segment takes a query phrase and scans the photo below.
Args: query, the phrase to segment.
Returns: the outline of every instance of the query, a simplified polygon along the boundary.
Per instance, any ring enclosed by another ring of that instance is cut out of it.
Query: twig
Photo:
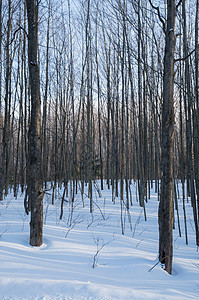
[[[144,238],[142,239],[137,243],[136,248],[138,247],[140,243],[144,240]]]
[[[4,232],[3,230],[0,234],[0,239],[2,237],[4,233],[8,230],[9,227],[8,224],[7,225],[4,230]]]
[[[169,256],[164,256],[166,257],[163,257],[161,261],[157,260],[159,261],[149,269],[148,272],[149,272],[155,268],[159,263],[162,263],[162,260],[163,262],[165,258]]]
[[[93,200],[92,200],[95,205],[96,205],[100,212],[102,216],[103,220],[105,220],[105,216],[104,215],[98,204]]]
[[[99,259],[99,254],[100,252],[104,247],[105,246],[107,245],[116,239],[114,238],[111,240],[105,243],[104,242],[104,241],[103,238],[96,237],[98,238],[95,238],[94,236],[94,240],[97,247],[97,250],[94,256],[93,257],[93,261],[92,268],[95,268],[97,265],[97,263]],[[103,241],[103,243],[99,249],[99,245],[100,239]]]
[[[194,53],[196,49],[193,49],[186,57],[182,58],[175,59],[174,62],[183,61],[184,61],[188,58]]]
[[[76,224],[79,224],[83,222],[83,219],[79,218],[81,216],[78,215],[72,222],[72,224],[71,222],[69,228],[68,226],[68,231],[66,232],[65,239],[67,237],[70,231],[74,228]]]
[[[142,230],[139,234],[140,235],[147,230],[148,230],[148,227],[146,227],[146,228]]]
[[[151,267],[148,271],[149,272],[155,268],[160,262],[159,260],[156,264]]]
[[[132,237],[134,237],[137,225],[138,226],[139,225],[142,213],[142,211],[141,209],[140,214],[135,223],[134,228],[134,229]]]

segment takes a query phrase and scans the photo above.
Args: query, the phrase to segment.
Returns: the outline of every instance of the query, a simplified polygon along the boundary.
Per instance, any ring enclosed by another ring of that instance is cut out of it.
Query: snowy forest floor
[[[44,200],[44,236],[43,245],[38,248],[29,246],[29,217],[25,214],[23,204],[24,195],[20,195],[16,200],[11,191],[7,198],[0,203],[0,300],[17,299],[51,300],[56,299],[90,300],[137,299],[199,299],[199,253],[195,243],[194,223],[190,201],[186,205],[188,236],[189,245],[185,245],[185,239],[182,200],[178,200],[182,237],[180,237],[175,213],[173,274],[169,276],[158,262],[158,198],[152,189],[151,197],[146,204],[147,221],[144,220],[143,210],[136,201],[136,187],[132,183],[133,206],[130,207],[130,216],[123,205],[122,217],[124,226],[124,236],[121,232],[121,205],[119,197],[115,199],[115,205],[112,201],[111,191],[105,187],[100,198],[96,190],[93,194],[93,205],[94,211],[90,215],[89,208],[90,204],[88,197],[84,196],[84,208],[80,193],[75,196],[74,209],[73,214],[69,197],[64,203],[64,218],[60,220],[60,207],[63,190],[56,190],[55,205],[51,204],[51,191],[46,194]]]

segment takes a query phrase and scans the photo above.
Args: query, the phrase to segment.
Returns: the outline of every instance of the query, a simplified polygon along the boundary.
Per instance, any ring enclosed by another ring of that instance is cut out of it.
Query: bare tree
[[[164,67],[163,90],[162,124],[162,165],[161,194],[159,208],[159,260],[165,265],[165,269],[170,275],[172,271],[173,245],[173,223],[174,219],[173,206],[173,162],[174,140],[174,101],[173,97],[174,87],[174,63],[175,37],[176,0],[167,0],[167,16],[165,38],[165,46]]]
[[[40,246],[42,243],[43,215],[43,190],[41,168],[41,120],[40,87],[39,71],[38,52],[38,12],[39,0],[26,0],[27,7],[28,25],[28,52],[29,74],[30,78],[31,98],[31,119],[28,137],[29,149],[29,178],[28,182],[29,186],[28,188],[29,192],[29,199],[31,203],[31,211],[30,234],[30,245],[35,246]]]
[[[2,135],[1,131],[2,123],[2,85],[1,87],[2,83],[2,0],[0,0],[0,144],[1,142],[0,151],[0,171],[2,175],[3,168],[2,167]],[[3,179],[1,175],[0,183],[0,202],[3,198]]]

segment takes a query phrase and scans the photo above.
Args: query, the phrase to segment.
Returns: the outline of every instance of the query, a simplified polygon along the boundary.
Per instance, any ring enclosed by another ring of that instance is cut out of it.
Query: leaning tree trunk
[[[43,188],[42,184],[41,163],[41,119],[40,96],[39,68],[38,57],[38,1],[32,0],[26,0],[27,7],[28,25],[28,51],[29,73],[30,78],[31,98],[31,118],[28,138],[29,148],[29,175],[30,177],[28,181],[29,199],[31,203],[31,211],[30,234],[30,245],[35,246],[40,246],[42,243],[43,213]]]
[[[163,90],[162,124],[162,165],[161,194],[159,208],[159,261],[165,264],[165,269],[170,275],[172,271],[173,243],[173,223],[174,219],[173,210],[173,159],[174,137],[174,102],[173,98],[174,86],[174,61],[175,39],[175,27],[176,5],[176,0],[167,0],[167,21],[165,45],[164,67]]]

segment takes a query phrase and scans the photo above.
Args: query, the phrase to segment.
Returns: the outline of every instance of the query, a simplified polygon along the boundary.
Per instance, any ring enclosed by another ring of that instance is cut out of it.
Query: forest
[[[130,216],[133,206],[134,198],[132,184],[136,186],[137,200],[146,221],[147,215],[146,206],[155,191],[158,201],[159,261],[168,273],[172,274],[174,212],[176,212],[179,225],[178,203],[181,198],[185,241],[188,245],[187,216],[187,205],[191,204],[196,246],[199,246],[199,81],[198,59],[199,51],[198,32],[199,0],[16,0],[0,0],[0,203],[4,201],[12,189],[14,199],[23,193],[24,209],[26,215],[30,215],[30,246],[41,246],[43,242],[43,198],[50,193],[52,206],[56,204],[57,191],[60,190],[60,221],[64,215],[66,202],[70,202],[74,211],[78,192],[84,200],[85,193],[89,202],[90,215],[94,211],[96,193],[100,196],[104,189],[110,190],[112,204],[119,201],[121,212],[120,228],[123,235],[125,230],[123,215],[124,210]]]

